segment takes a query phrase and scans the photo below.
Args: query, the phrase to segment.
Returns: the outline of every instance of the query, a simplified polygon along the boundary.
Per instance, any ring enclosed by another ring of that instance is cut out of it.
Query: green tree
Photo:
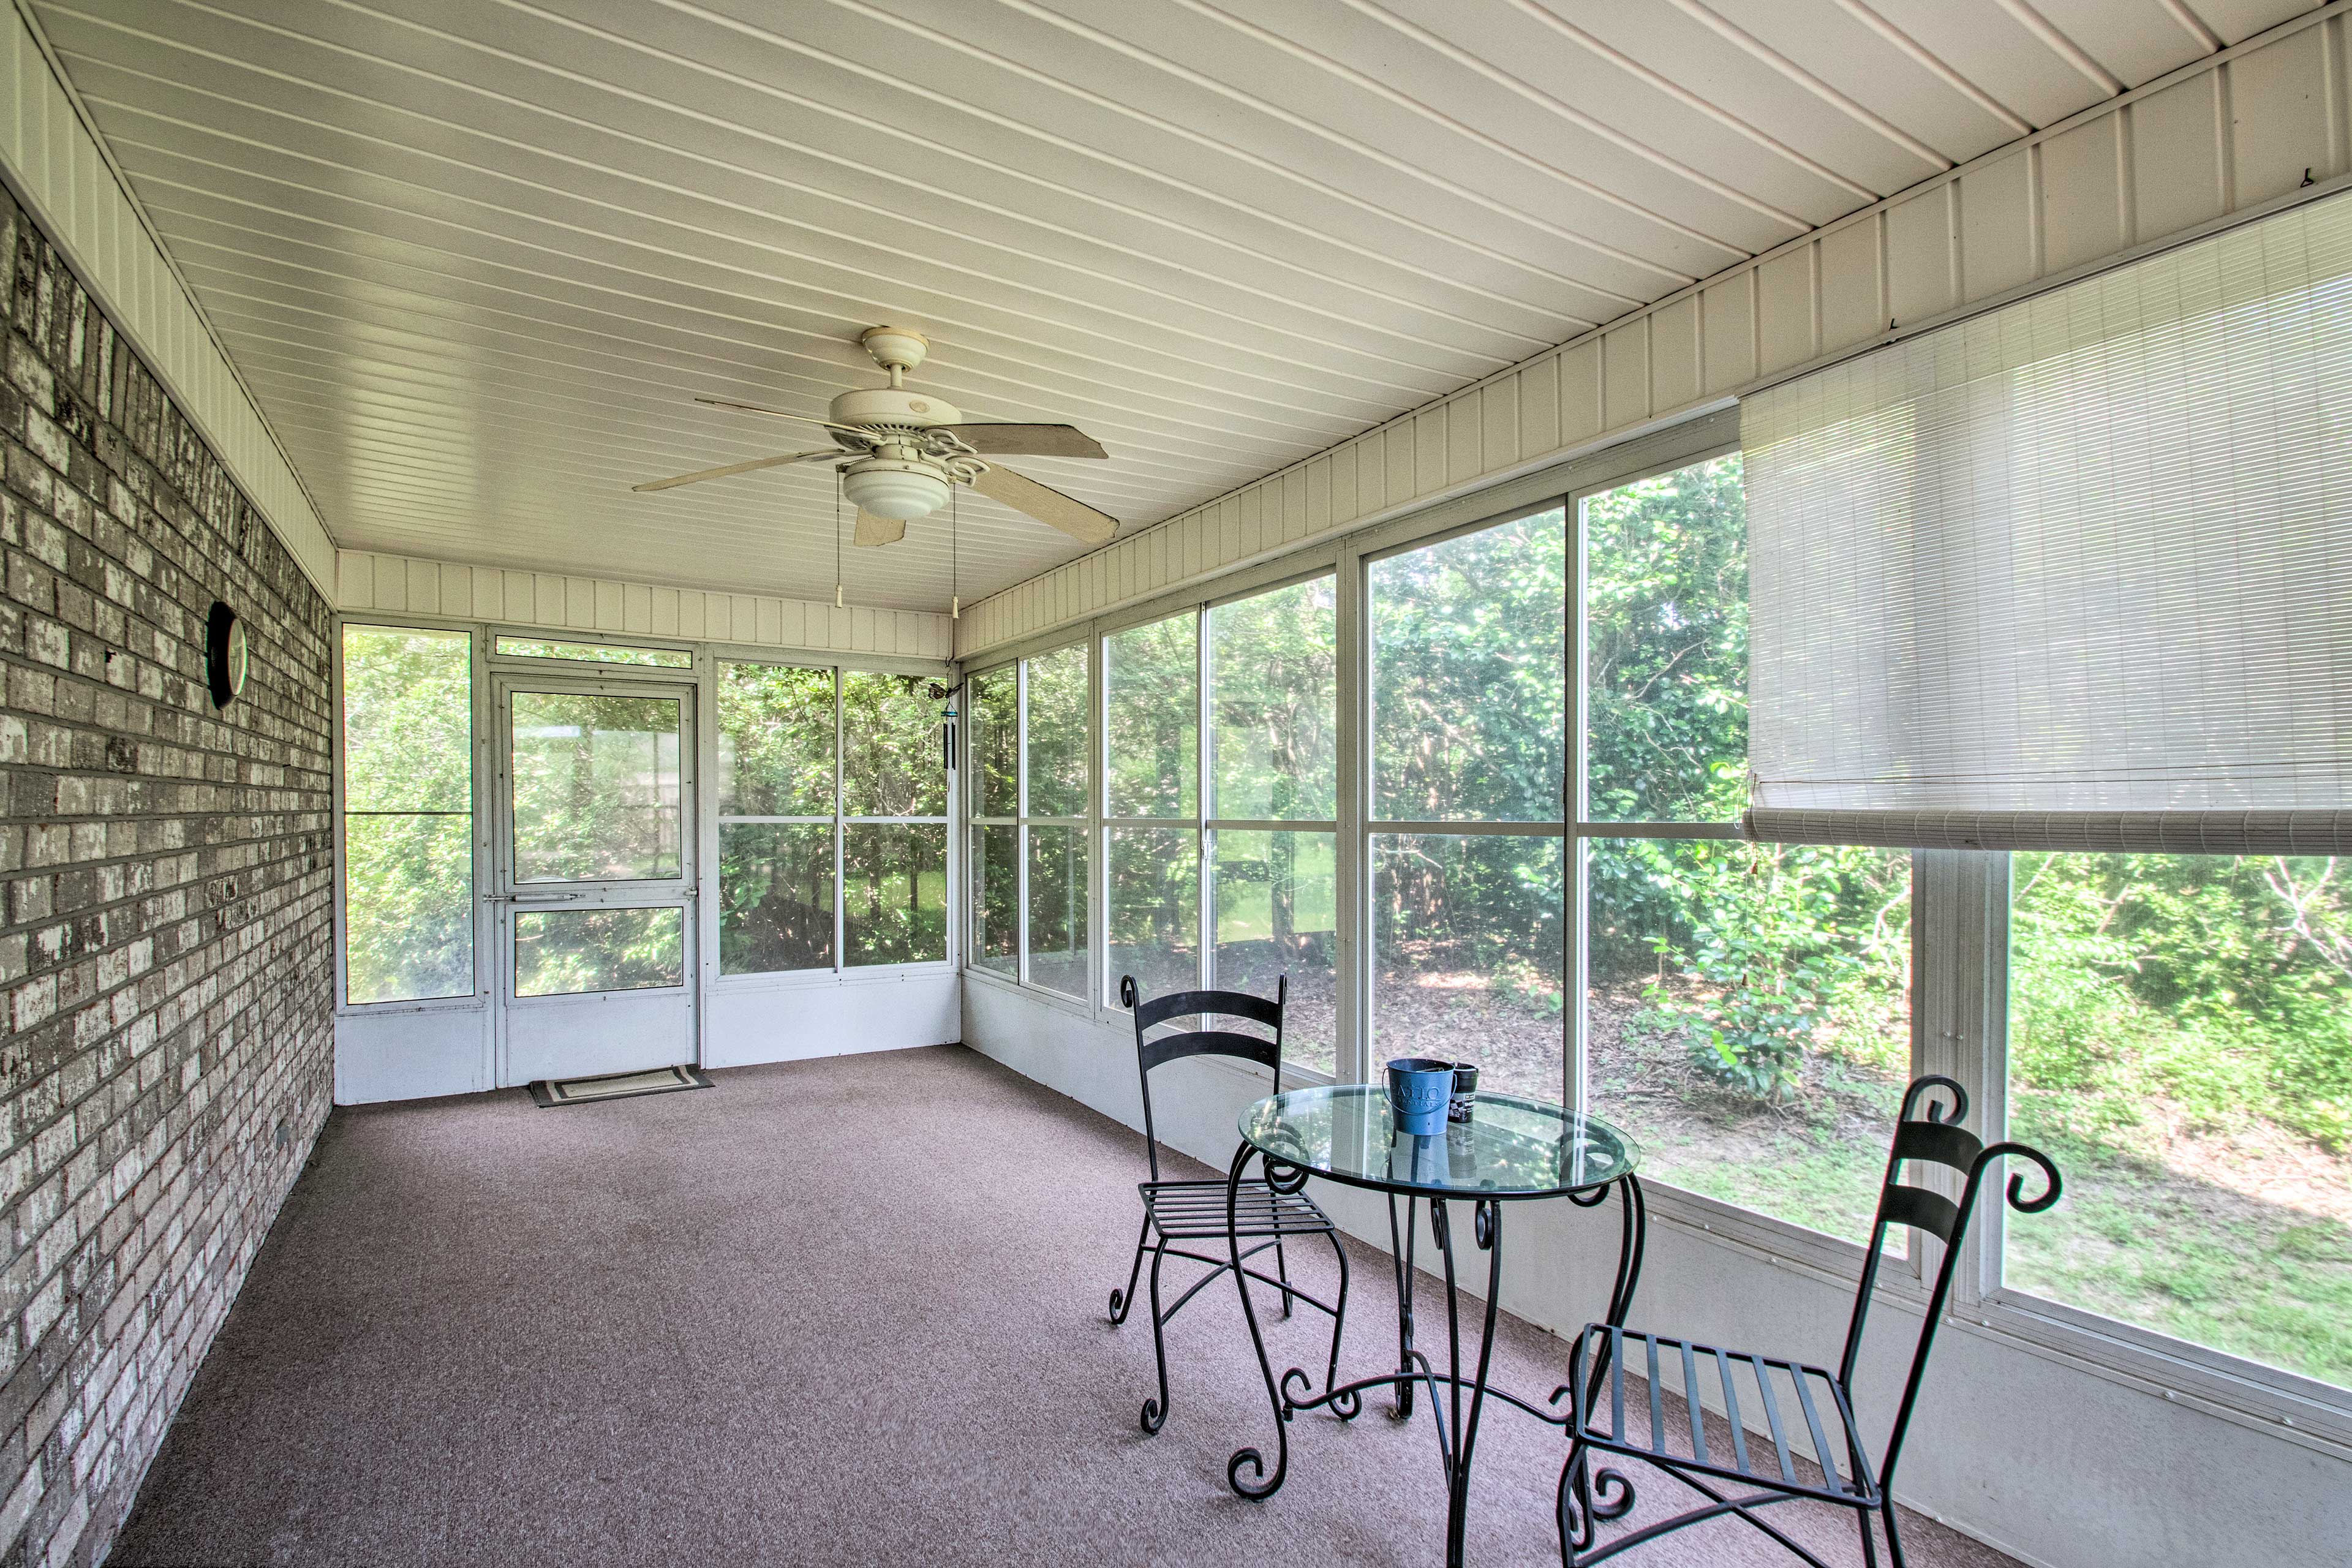
[[[471,647],[467,634],[353,626],[343,632],[344,714],[345,894],[348,999],[354,1003],[470,994],[474,990]]]

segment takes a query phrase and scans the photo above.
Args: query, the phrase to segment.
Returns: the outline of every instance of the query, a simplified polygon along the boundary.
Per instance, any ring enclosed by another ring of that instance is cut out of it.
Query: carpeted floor
[[[110,1559],[113,1563],[854,1564],[1435,1563],[1443,1560],[1444,1494],[1428,1417],[1401,1428],[1376,1402],[1351,1426],[1313,1415],[1295,1422],[1289,1482],[1266,1504],[1237,1500],[1223,1480],[1228,1453],[1273,1431],[1230,1289],[1209,1289],[1171,1328],[1174,1411],[1160,1436],[1139,1434],[1136,1411],[1153,1385],[1149,1323],[1104,1321],[1136,1231],[1138,1136],[959,1047],[718,1072],[718,1089],[540,1110],[522,1091],[336,1112],[169,1436]],[[1557,1432],[1506,1409],[1489,1412],[1476,1459],[1469,1554],[1477,1564],[1557,1563],[1549,1505],[1562,1450]],[[1628,1554],[1631,1565],[1749,1564],[1784,1561],[1755,1532],[1728,1521]],[[1384,1258],[1356,1249],[1349,1362],[1365,1372],[1393,1334],[1393,1290]],[[1498,1379],[1546,1394],[1558,1380],[1560,1343],[1515,1321],[1497,1353]],[[1991,1568],[2009,1560],[1916,1517],[1906,1535],[1916,1568]],[[1780,1520],[1837,1563],[1860,1560],[1850,1525],[1801,1504]],[[1307,1312],[1275,1331],[1280,1364],[1319,1362],[1320,1320]]]

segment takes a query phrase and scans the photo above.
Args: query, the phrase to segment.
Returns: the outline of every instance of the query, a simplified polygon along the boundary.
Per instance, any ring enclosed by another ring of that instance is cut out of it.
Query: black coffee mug
[[[1479,1068],[1476,1063],[1458,1062],[1454,1065],[1452,1090],[1448,1109],[1448,1120],[1454,1121],[1470,1121],[1479,1077]]]

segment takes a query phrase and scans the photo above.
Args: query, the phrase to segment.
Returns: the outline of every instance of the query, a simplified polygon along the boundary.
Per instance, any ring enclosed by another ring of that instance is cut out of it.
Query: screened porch
[[[1931,1568],[2346,1561],[2352,1532],[2352,40],[2339,5],[2292,0],[995,3],[354,5],[22,0],[0,24],[0,1205],[8,1218],[0,1563],[1766,1563]]]

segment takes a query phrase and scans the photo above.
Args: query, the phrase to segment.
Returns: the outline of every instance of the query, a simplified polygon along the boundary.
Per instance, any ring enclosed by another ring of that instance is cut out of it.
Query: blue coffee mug
[[[1422,1057],[1391,1059],[1386,1068],[1388,1095],[1394,1113],[1397,1131],[1423,1137],[1442,1131],[1453,1087],[1454,1063]]]

